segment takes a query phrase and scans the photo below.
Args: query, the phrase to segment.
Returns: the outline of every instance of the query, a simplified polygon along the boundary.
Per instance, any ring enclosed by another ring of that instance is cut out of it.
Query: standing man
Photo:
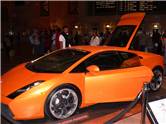
[[[137,34],[139,41],[139,46],[141,51],[146,51],[147,48],[145,47],[147,46],[146,43],[146,35],[142,28],[140,28],[137,33]]]
[[[154,29],[153,32],[152,41],[154,45],[154,50],[156,54],[160,54],[161,56],[162,52],[162,45],[161,36],[158,30],[159,29]]]
[[[67,26],[64,26],[63,28],[63,32],[60,34],[59,39],[60,44],[60,48],[65,49],[63,48],[70,47],[71,46],[70,41],[69,34],[69,30]]]

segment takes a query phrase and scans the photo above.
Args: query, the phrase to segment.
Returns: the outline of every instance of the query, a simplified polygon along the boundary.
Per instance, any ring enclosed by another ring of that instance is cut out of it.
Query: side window
[[[122,62],[120,59],[120,57],[118,53],[116,52],[103,52],[105,53],[100,53],[93,56],[83,62],[74,69],[73,68],[72,72],[86,72],[86,67],[90,66],[91,65],[97,65],[100,69],[101,71],[106,70],[108,70],[120,68],[120,66]]]
[[[129,68],[134,67],[141,66],[140,60],[138,56],[135,54],[130,53],[126,52],[119,52],[120,56],[121,56],[122,60],[121,68]]]

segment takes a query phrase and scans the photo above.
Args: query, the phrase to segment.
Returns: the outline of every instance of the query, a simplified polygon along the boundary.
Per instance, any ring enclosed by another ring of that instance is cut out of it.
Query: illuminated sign
[[[109,15],[122,14],[130,12],[146,12],[147,14],[150,13],[152,14],[157,13],[164,13],[165,15],[166,9],[166,2],[164,1],[159,1],[161,2],[155,1],[96,1],[92,4],[91,9],[95,8],[93,9],[95,10],[93,10],[95,15]]]

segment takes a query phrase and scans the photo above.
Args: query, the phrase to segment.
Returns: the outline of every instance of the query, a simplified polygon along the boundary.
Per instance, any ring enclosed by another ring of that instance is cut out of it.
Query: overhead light
[[[75,25],[74,28],[77,29],[78,29],[78,25]]]
[[[155,29],[159,29],[159,25],[158,24],[154,24],[153,27]]]
[[[13,31],[9,31],[9,35],[14,35],[14,32]]]
[[[155,23],[154,28],[158,28],[158,24],[157,26]]]
[[[110,25],[108,24],[107,23],[106,28],[110,28]]]

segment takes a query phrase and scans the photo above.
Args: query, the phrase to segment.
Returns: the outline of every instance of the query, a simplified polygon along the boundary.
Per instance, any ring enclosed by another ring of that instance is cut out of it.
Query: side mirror
[[[94,65],[91,65],[86,68],[89,72],[95,73],[93,72],[99,72],[100,70],[98,66]]]

